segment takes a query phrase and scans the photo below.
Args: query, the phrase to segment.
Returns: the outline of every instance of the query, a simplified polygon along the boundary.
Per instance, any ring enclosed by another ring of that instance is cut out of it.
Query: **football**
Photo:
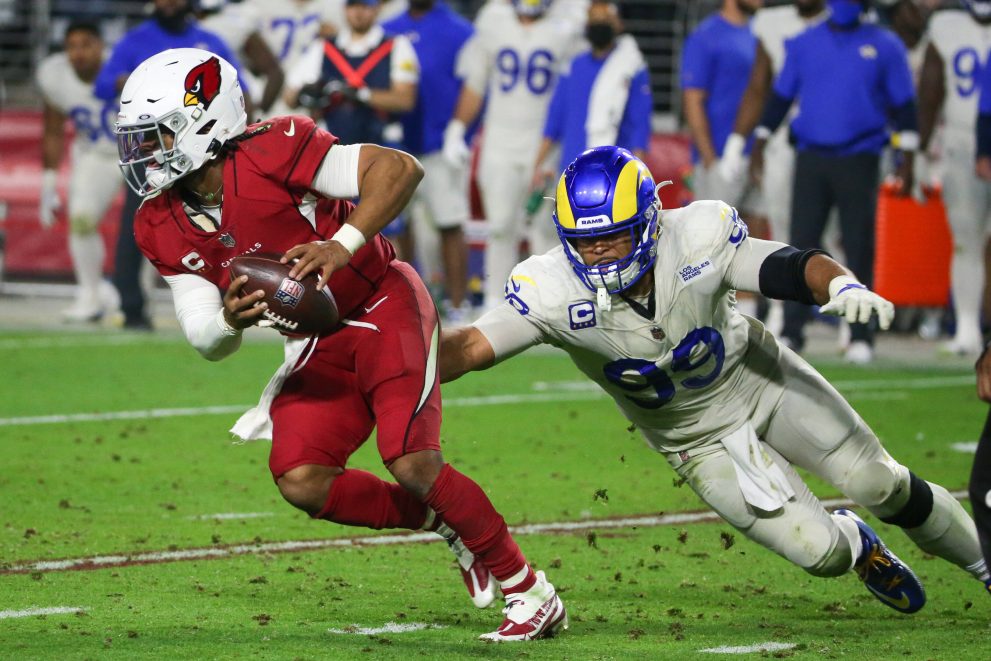
[[[231,280],[243,275],[249,278],[242,288],[243,294],[261,290],[265,292],[264,301],[269,305],[263,317],[277,330],[291,334],[307,335],[327,332],[339,324],[339,313],[335,300],[327,287],[317,290],[318,273],[312,273],[301,280],[290,279],[289,274],[292,264],[282,264],[278,258],[251,255],[235,257],[230,266]]]

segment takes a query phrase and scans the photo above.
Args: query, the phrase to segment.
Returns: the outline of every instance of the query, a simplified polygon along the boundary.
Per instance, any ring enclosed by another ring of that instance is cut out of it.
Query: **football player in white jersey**
[[[926,153],[942,114],[942,174],[943,198],[954,239],[951,280],[956,326],[956,334],[945,348],[952,353],[978,355],[983,348],[980,318],[985,277],[984,253],[991,214],[991,183],[980,179],[974,172],[975,150],[974,134],[980,88],[980,71],[987,64],[991,42],[991,0],[966,0],[967,11],[956,9],[940,11],[932,16],[929,27],[929,43],[925,55],[919,89],[920,139],[920,154]]]
[[[513,0],[512,4],[499,2],[486,5],[475,21],[476,34],[464,47],[459,58],[460,73],[465,81],[454,115],[445,132],[443,152],[448,161],[462,168],[467,164],[469,150],[465,142],[465,130],[482,112],[483,100],[487,99],[478,172],[478,180],[487,226],[484,296],[486,307],[501,303],[503,283],[519,257],[518,246],[523,233],[528,194],[548,108],[560,68],[568,62],[582,43],[584,14],[571,14],[571,20],[565,20],[562,13],[548,15],[552,0]],[[542,252],[553,246],[554,236],[542,224],[536,223],[529,237],[531,252]]]
[[[264,80],[264,85],[256,85],[251,88],[260,92],[252,98],[254,110],[261,117],[269,116],[271,107],[279,97],[286,78],[279,61],[262,36],[263,28],[256,8],[241,2],[232,3],[225,0],[198,0],[196,12],[197,18],[201,27],[220,36],[232,51],[242,57],[249,70]]]
[[[44,133],[42,141],[43,174],[39,218],[43,228],[50,228],[55,221],[60,202],[57,190],[57,171],[62,160],[66,120],[72,120],[75,136],[71,149],[71,175],[68,194],[69,248],[77,284],[76,299],[62,314],[67,321],[97,321],[105,311],[101,290],[110,291],[103,284],[104,243],[97,227],[123,184],[118,169],[115,133],[116,102],[103,102],[94,95],[93,83],[105,57],[104,44],[96,24],[79,21],[71,23],[66,29],[63,52],[50,55],[41,62],[36,72],[36,78],[44,103]]]
[[[773,80],[782,70],[785,55],[784,42],[825,18],[825,0],[795,0],[793,4],[759,9],[751,22],[751,29],[758,40],[757,53],[749,82],[738,111],[732,135],[728,139],[718,166],[722,179],[734,181],[746,175],[748,160],[743,154],[746,138],[756,127]],[[794,151],[789,144],[787,127],[781,127],[768,142],[755,167],[760,170],[759,184],[773,240],[788,242],[789,232],[792,179],[794,170]],[[783,305],[778,301],[772,301],[767,320],[767,327],[777,335],[783,326]]]
[[[443,332],[440,357],[441,381],[449,381],[470,370],[485,369],[539,342],[564,348],[578,368],[612,397],[623,414],[711,508],[745,535],[816,576],[839,576],[854,568],[871,592],[897,611],[914,612],[924,605],[925,593],[912,571],[889,552],[870,528],[846,509],[828,513],[795,471],[794,465],[812,471],[883,521],[900,526],[923,551],[947,559],[983,581],[990,580],[971,518],[944,488],[920,479],[888,454],[868,426],[830,384],[798,355],[783,346],[757,321],[739,314],[733,304],[737,289],[822,305],[821,311],[864,322],[876,313],[882,328],[888,327],[894,312],[892,304],[865,288],[845,268],[817,249],[801,251],[784,243],[752,239],[734,209],[720,201],[703,201],[663,213],[647,166],[617,146],[584,151],[565,171],[558,183],[554,221],[563,244],[545,254],[529,258],[514,269],[506,288],[506,302],[467,327]]]
[[[261,32],[269,48],[280,61],[283,72],[291,71],[299,60],[306,48],[321,35],[334,34],[340,27],[341,7],[340,0],[245,0],[243,4],[251,8],[259,17],[262,28]],[[269,114],[273,116],[291,114],[292,111],[281,98],[275,101]]]

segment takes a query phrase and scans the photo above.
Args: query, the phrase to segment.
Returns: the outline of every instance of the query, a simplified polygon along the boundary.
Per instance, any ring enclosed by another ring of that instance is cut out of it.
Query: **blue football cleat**
[[[855,521],[859,529],[863,548],[855,563],[854,568],[867,589],[876,597],[891,608],[903,613],[913,613],[921,609],[926,603],[925,591],[920,581],[909,567],[901,561],[887,548],[873,529],[851,511],[846,509],[837,509],[834,514],[849,517]]]

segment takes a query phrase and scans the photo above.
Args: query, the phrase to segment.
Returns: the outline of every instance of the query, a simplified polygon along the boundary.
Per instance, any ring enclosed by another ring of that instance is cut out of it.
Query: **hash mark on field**
[[[334,548],[351,548],[365,546],[383,546],[442,541],[441,536],[430,532],[409,533],[233,545],[166,551],[130,553],[51,560],[42,560],[18,564],[0,564],[0,575],[101,569],[111,567],[229,558],[237,556],[312,551]],[[712,511],[695,511],[651,516],[644,516],[511,526],[510,530],[514,535],[563,534],[598,529],[654,527],[722,520]],[[827,508],[854,506],[848,499],[828,499],[820,501]],[[961,490],[950,493],[957,499],[965,498],[968,492]]]
[[[327,631],[334,634],[347,635],[373,635],[405,633],[430,629],[441,629],[446,627],[441,625],[422,623],[401,623],[389,622],[381,627],[373,628],[364,628],[360,627],[356,624],[351,627],[340,629],[331,628]]]
[[[976,454],[978,442],[958,442],[956,443],[952,443],[950,447],[955,451],[966,454]]]
[[[703,653],[726,654],[748,654],[758,652],[770,652],[786,650],[795,648],[798,645],[791,643],[768,642],[747,646],[723,646],[712,648],[706,648],[699,651]]]
[[[22,610],[8,610],[0,611],[0,619],[22,618],[27,617],[62,614],[74,614],[86,612],[86,608],[76,607],[48,607],[46,608],[34,608]]]
[[[274,516],[274,512],[246,512],[244,513],[221,513],[189,516],[185,518],[188,520],[230,520],[245,519],[260,518]]]

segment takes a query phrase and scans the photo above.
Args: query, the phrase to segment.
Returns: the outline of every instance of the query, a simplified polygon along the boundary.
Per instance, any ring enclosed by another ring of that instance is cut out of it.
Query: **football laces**
[[[263,314],[265,318],[272,322],[275,326],[283,328],[286,330],[292,331],[296,330],[299,324],[295,321],[290,320],[267,309]]]

